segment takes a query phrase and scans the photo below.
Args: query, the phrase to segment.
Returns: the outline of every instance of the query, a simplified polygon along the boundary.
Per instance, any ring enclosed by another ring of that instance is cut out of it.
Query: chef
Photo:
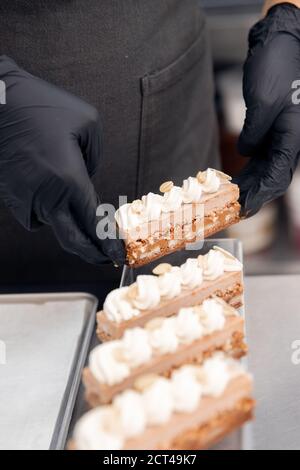
[[[178,184],[186,177],[208,167],[218,167],[218,155],[212,67],[205,17],[197,0],[0,0],[0,78],[2,86],[0,110],[0,255],[3,280],[55,280],[97,279],[100,275],[99,265],[110,263],[121,264],[124,260],[124,249],[122,240],[99,240],[96,234],[97,217],[96,210],[99,203],[118,205],[119,196],[126,196],[130,201],[150,191],[156,191],[161,181],[172,180]],[[241,190],[241,201],[245,215],[254,214],[265,203],[284,193],[290,182],[298,160],[300,145],[300,108],[292,102],[292,84],[300,75],[300,0],[288,2],[269,1],[265,3],[264,18],[250,31],[248,56],[245,66],[244,87],[247,115],[239,143],[241,153],[253,158],[237,180]]]

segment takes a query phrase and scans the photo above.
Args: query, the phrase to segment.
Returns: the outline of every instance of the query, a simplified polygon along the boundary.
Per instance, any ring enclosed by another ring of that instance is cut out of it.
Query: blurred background
[[[213,53],[216,87],[216,100],[220,130],[220,147],[224,171],[232,175],[236,175],[245,163],[246,159],[238,155],[236,147],[237,139],[241,130],[245,114],[245,108],[242,93],[242,68],[247,52],[247,40],[249,29],[260,18],[263,1],[258,0],[201,0],[207,12],[210,29]],[[246,274],[284,274],[300,273],[300,170],[295,173],[293,182],[285,197],[265,207],[256,216],[233,227],[227,231],[226,236],[240,239],[243,243],[245,259]]]

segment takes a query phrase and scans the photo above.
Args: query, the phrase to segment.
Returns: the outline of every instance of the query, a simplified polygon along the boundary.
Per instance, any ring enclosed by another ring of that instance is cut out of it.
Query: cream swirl
[[[173,405],[172,389],[171,385],[170,380],[160,377],[153,382],[143,393],[143,399],[147,420],[147,424],[152,425],[160,425],[167,422],[170,418],[173,411]]]
[[[239,272],[243,270],[243,266],[241,262],[239,260],[235,259],[232,258],[232,259],[224,257],[224,271],[227,272]]]
[[[144,214],[135,212],[132,207],[132,205],[128,203],[121,206],[115,213],[115,219],[119,227],[123,228],[124,230],[128,230],[133,229],[137,227],[143,223],[147,221],[147,219]]]
[[[203,273],[202,268],[199,264],[197,259],[190,258],[180,267],[181,277],[181,282],[184,287],[192,289],[201,285],[203,280]]]
[[[196,203],[200,201],[202,194],[202,187],[200,183],[198,182],[197,178],[191,177],[189,177],[189,178],[183,181],[183,185],[182,189],[183,195],[183,202],[186,203]]]
[[[190,343],[201,337],[203,333],[203,328],[200,322],[198,317],[193,308],[182,308],[174,319],[175,323],[176,333],[180,343]]]
[[[152,349],[150,345],[147,331],[139,327],[134,328],[125,330],[125,332],[121,341],[122,345],[122,354],[125,360],[132,368],[137,367],[149,361],[152,355]]]
[[[180,187],[174,186],[173,186],[171,190],[165,193],[164,192],[162,211],[165,212],[172,212],[177,210],[181,207],[183,200],[182,190]]]
[[[172,375],[171,381],[174,404],[175,411],[185,413],[190,413],[196,410],[198,406],[199,402],[201,398],[202,389],[200,384],[197,380],[191,368],[187,367],[181,367],[183,368],[174,371]]]
[[[181,293],[181,278],[179,270],[173,268],[170,272],[167,272],[157,278],[157,280],[161,296],[168,299],[171,299],[177,296]]]
[[[124,444],[124,439],[119,434],[105,430],[105,423],[112,418],[112,411],[111,407],[100,407],[92,410],[83,415],[77,423],[74,430],[74,440],[76,443],[76,450],[105,450],[109,449],[114,450],[121,450]]]
[[[208,193],[214,193],[218,191],[220,187],[221,183],[220,179],[217,173],[214,169],[210,168],[206,170],[205,175],[205,179],[202,185],[203,192]]]
[[[223,329],[225,322],[225,317],[224,310],[222,304],[213,299],[206,299],[203,303],[198,310],[198,317],[203,327],[205,334],[210,334],[215,331]]]
[[[202,377],[201,384],[203,389],[203,393],[210,396],[217,397],[223,394],[231,378],[228,365],[222,354],[217,354],[209,359],[205,361],[205,362],[201,369],[201,373]]]
[[[198,258],[198,264],[202,267],[204,280],[208,280],[210,281],[215,280],[224,274],[224,256],[219,251],[211,250],[204,256]]]
[[[119,357],[116,357],[118,352],[122,351],[122,343],[119,339],[115,341],[109,342],[101,344],[92,351],[89,358],[89,367],[93,375],[100,383],[104,383],[109,385],[113,385],[121,382],[130,375],[130,369],[129,364],[124,361],[121,361]]]
[[[154,352],[161,354],[165,354],[172,353],[177,350],[178,344],[178,339],[175,330],[175,323],[173,318],[167,318],[163,321],[161,326],[149,332],[149,340]]]
[[[128,291],[129,287],[124,287],[113,290],[109,293],[106,298],[103,307],[104,312],[107,318],[112,321],[119,323],[125,320],[129,320],[129,319],[139,315],[140,313],[137,309],[133,307],[127,298]]]
[[[116,426],[121,436],[127,439],[138,435],[143,432],[146,426],[146,415],[144,407],[143,400],[141,394],[132,390],[126,390],[115,398],[113,402],[113,406],[116,411],[116,417],[114,425]]]
[[[136,282],[137,289],[137,293],[136,297],[132,301],[133,305],[138,309],[145,310],[153,308],[159,304],[160,300],[160,293],[156,277],[151,275],[138,275]]]
[[[213,250],[218,252],[222,254],[224,261],[224,272],[237,272],[242,271],[243,267],[243,264],[229,252],[218,246],[214,246],[216,247],[213,247]]]
[[[147,195],[142,197],[142,201],[144,208],[144,213],[146,214],[149,221],[155,220],[159,219],[160,216],[162,211],[162,207],[164,202],[164,198],[161,196],[157,194],[151,192]]]

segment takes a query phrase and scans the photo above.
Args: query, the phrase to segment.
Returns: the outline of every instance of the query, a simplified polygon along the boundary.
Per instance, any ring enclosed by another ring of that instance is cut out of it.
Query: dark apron
[[[150,191],[156,191],[162,181],[171,179],[180,184],[184,178],[208,166],[217,166],[218,158],[215,119],[213,103],[213,85],[210,54],[204,16],[197,0],[0,0],[0,51],[15,59],[17,63],[31,73],[60,86],[81,97],[96,106],[102,115],[104,130],[104,155],[94,182],[102,201],[118,205],[118,195],[127,195],[129,201]],[[50,280],[97,280],[111,275],[111,269],[93,267],[66,253],[60,248],[48,226],[35,233],[27,233],[1,204],[0,211],[0,245],[1,281]]]

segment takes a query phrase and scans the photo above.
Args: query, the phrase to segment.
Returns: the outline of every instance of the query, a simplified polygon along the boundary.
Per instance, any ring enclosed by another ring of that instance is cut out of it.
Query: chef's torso
[[[217,165],[217,148],[213,102],[213,85],[209,50],[204,17],[197,0],[0,0],[0,51],[11,57],[28,71],[74,93],[97,107],[102,117],[104,137],[104,154],[94,181],[101,200],[118,206],[118,195],[125,195],[131,200],[151,190],[156,192],[161,181],[171,179],[179,183],[186,177],[202,168]],[[1,204],[0,259],[7,264],[6,277],[24,278],[29,271],[34,278],[70,278],[98,277],[99,269],[88,266],[60,249],[49,228],[33,234],[26,233]]]

